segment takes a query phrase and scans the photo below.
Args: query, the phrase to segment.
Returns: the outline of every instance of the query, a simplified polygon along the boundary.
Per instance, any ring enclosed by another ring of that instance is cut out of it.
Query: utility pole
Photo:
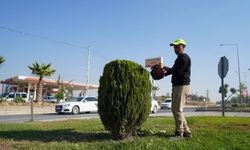
[[[85,91],[86,89],[86,95],[88,95],[89,85],[89,81],[90,67],[90,46],[88,46],[87,50],[88,48],[88,53],[87,66],[86,80],[86,84],[87,84]]]
[[[207,88],[206,93],[207,101],[210,102],[209,93],[210,92]]]

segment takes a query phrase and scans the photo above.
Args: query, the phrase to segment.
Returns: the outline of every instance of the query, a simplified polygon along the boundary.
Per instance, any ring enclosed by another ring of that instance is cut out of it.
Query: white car
[[[151,102],[151,109],[150,109],[152,113],[156,113],[158,111],[159,107],[158,102],[156,100],[152,99]]]
[[[68,113],[77,114],[81,112],[97,112],[98,109],[97,106],[98,101],[96,97],[92,97],[88,96],[86,97],[77,97],[68,102],[64,102],[58,103],[55,107],[55,111],[58,113]]]
[[[172,100],[171,99],[168,99],[164,100],[161,104],[161,109],[171,109],[172,104]]]
[[[3,97],[4,100],[10,102],[12,102],[18,97],[22,98],[25,102],[29,102],[28,101],[27,93],[23,92],[11,92],[7,94],[6,93],[5,97]]]

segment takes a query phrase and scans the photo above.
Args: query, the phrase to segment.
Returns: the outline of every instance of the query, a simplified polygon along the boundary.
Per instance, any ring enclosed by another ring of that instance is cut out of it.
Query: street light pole
[[[240,66],[239,56],[238,45],[239,44],[220,44],[220,46],[236,46],[237,54],[238,67],[238,71],[239,85],[239,89],[240,93],[239,102],[242,104],[240,105],[244,105],[242,103],[242,96],[241,81]]]

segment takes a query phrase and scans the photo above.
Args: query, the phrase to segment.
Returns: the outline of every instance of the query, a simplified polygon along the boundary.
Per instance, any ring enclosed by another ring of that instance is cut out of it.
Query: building
[[[18,75],[7,79],[5,80],[0,81],[2,85],[2,93],[17,92],[27,92],[28,97],[34,100],[36,99],[37,84],[40,78],[27,76],[22,76]],[[60,83],[60,87],[61,86],[65,87],[68,91],[70,93],[73,95],[73,91],[79,91],[93,90],[97,90],[99,86],[94,84],[87,84],[75,82],[65,81],[64,81]],[[59,85],[57,80],[48,79],[44,78],[42,81],[43,89],[43,96],[52,94],[57,92],[59,88]]]

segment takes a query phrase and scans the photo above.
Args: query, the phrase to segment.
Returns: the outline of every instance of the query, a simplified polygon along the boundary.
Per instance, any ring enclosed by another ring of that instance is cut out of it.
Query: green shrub
[[[59,88],[59,90],[55,95],[56,100],[57,98],[57,102],[61,102],[59,101],[65,99],[65,89],[63,88]]]
[[[134,133],[142,124],[147,118],[149,116],[151,104],[151,98],[150,94],[151,90],[151,84],[149,78],[149,73],[140,65],[131,61],[125,60],[116,60],[106,64],[104,69],[103,74],[100,78],[99,83],[100,83],[98,91],[98,111],[103,124],[106,130],[108,130],[111,132],[115,139],[122,139],[126,138]]]
[[[19,103],[25,102],[25,100],[20,97],[16,97],[14,100],[14,102]]]

